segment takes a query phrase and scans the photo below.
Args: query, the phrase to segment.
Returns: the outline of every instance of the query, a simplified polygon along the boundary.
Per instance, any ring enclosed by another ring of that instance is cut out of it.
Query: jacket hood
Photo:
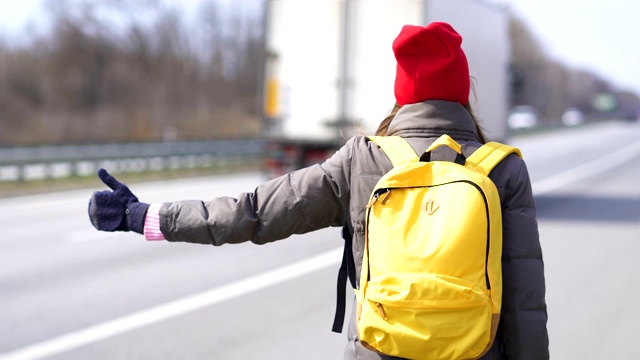
[[[475,122],[469,113],[460,103],[440,100],[429,100],[423,102],[405,105],[400,109],[390,124],[388,130],[388,135],[394,135],[406,137],[437,137],[445,133],[455,138],[462,140],[478,140]]]

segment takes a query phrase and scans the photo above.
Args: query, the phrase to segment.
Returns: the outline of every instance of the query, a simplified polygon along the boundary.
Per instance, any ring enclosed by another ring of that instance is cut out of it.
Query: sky
[[[591,70],[622,89],[630,89],[640,94],[640,1],[634,0],[495,0],[509,5],[514,13],[524,20],[551,57],[573,68]]]
[[[640,1],[636,0],[482,0],[505,4],[528,24],[531,30],[545,48],[548,55],[572,68],[590,70],[606,79],[621,89],[630,89],[640,94]],[[42,13],[41,0],[0,0],[0,36],[10,37],[20,33],[28,23],[37,24],[38,15]],[[183,0],[178,3],[192,3],[197,0]]]

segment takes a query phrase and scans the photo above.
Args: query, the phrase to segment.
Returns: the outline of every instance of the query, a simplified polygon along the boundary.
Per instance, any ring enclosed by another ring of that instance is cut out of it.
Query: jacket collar
[[[405,105],[398,112],[390,124],[388,130],[388,135],[394,135],[406,137],[437,137],[445,133],[457,139],[464,140],[477,140],[477,134],[474,120],[467,111],[460,103],[440,100],[429,100],[424,102]]]

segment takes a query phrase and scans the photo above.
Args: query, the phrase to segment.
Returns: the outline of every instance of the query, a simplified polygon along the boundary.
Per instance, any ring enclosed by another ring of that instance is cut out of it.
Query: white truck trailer
[[[351,136],[356,133],[372,134],[394,104],[395,59],[392,50],[392,43],[404,24],[425,25],[434,21],[449,22],[463,37],[462,46],[468,58],[474,89],[471,95],[472,105],[488,137],[493,140],[506,141],[511,51],[509,36],[509,14],[503,7],[480,0],[266,0],[265,5],[265,42],[267,58],[264,75],[264,127],[269,146],[266,167],[268,174],[274,176],[321,161],[329,156]]]

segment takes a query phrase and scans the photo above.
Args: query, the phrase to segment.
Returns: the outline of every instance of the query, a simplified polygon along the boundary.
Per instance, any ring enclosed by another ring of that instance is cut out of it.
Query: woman
[[[332,226],[346,226],[353,237],[352,248],[356,269],[355,274],[360,274],[363,254],[366,204],[374,185],[393,166],[382,151],[364,136],[355,136],[324,163],[293,172],[268,182],[237,198],[221,197],[208,202],[187,201],[159,204],[142,204],[127,188],[101,169],[98,175],[113,191],[94,192],[89,205],[91,223],[101,231],[134,231],[144,234],[148,240],[163,240],[219,245],[249,241],[261,244]],[[462,37],[447,23],[433,23],[425,27],[405,26],[392,45],[398,63],[395,84],[396,105],[389,116],[380,124],[376,135],[396,135],[405,138],[416,151],[423,151],[439,136],[446,133],[462,145],[463,155],[468,156],[486,141],[469,107],[470,78],[466,57],[461,47]],[[503,213],[503,295],[501,320],[495,342],[483,359],[545,359],[549,357],[546,324],[545,285],[542,259],[530,181],[525,164],[519,157],[510,155],[489,174],[499,191]],[[364,348],[358,340],[354,315],[350,322],[344,359],[391,359]]]

